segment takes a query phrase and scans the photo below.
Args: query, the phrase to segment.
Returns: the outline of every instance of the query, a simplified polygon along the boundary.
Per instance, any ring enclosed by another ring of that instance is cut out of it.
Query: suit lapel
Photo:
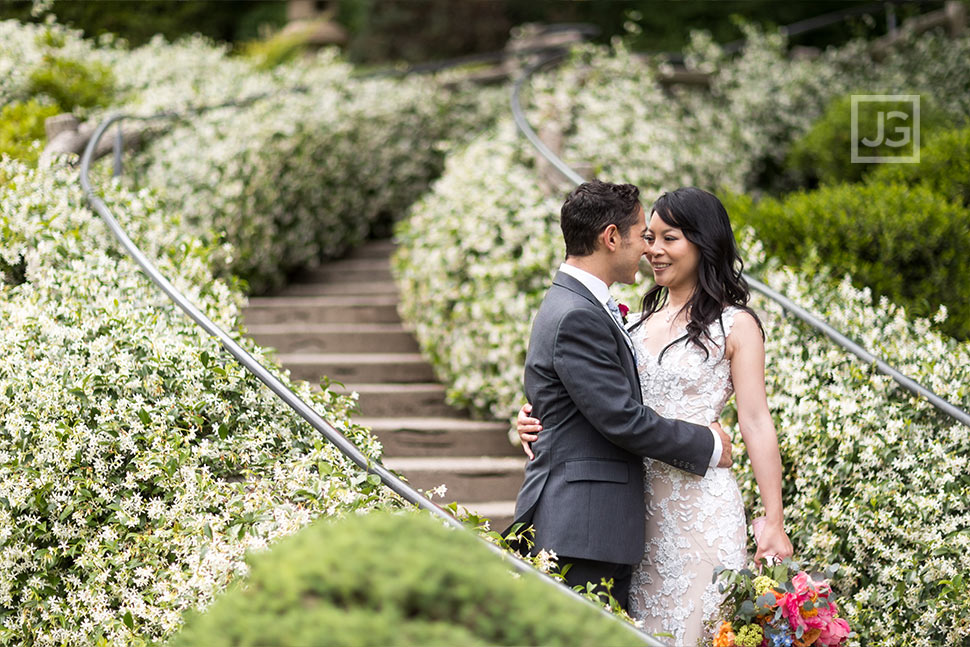
[[[553,284],[582,296],[597,308],[608,320],[610,325],[615,328],[617,324],[602,304],[596,298],[580,281],[566,273],[559,271],[554,278]],[[641,387],[633,353],[626,340],[623,340],[623,346],[626,350],[626,356],[630,362],[623,362],[629,380],[634,388],[637,400],[642,402]]]
[[[559,270],[554,278],[553,284],[562,287],[575,293],[585,298],[591,303],[599,308],[603,308],[602,304],[594,296],[579,280]]]

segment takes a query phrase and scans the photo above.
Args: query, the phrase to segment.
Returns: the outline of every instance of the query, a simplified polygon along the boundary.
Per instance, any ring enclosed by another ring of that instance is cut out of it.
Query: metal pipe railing
[[[855,342],[823,320],[766,285],[744,273],[743,275],[750,287],[780,305],[796,317],[825,335],[842,348],[869,364],[874,364],[879,372],[889,376],[905,389],[927,400],[945,414],[970,427],[970,414],[942,398],[929,389],[902,373]],[[511,108],[514,120],[520,131],[544,158],[566,178],[575,184],[582,184],[585,180],[544,144],[529,124],[520,103],[521,87],[540,69],[562,57],[561,53],[546,58],[528,68],[514,84],[511,94]]]
[[[152,282],[191,319],[213,337],[242,365],[259,379],[284,402],[360,468],[379,477],[382,484],[410,503],[433,514],[449,525],[467,531],[463,524],[383,466],[370,460],[351,442],[329,423],[309,404],[302,399],[258,361],[180,292],[156,267],[124,231],[91,184],[89,172],[99,142],[113,124],[119,124],[115,141],[114,176],[121,174],[121,136],[120,122],[126,118],[144,121],[181,118],[186,115],[171,113],[161,113],[146,117],[117,114],[108,118],[100,124],[88,142],[81,159],[80,182],[92,210],[102,218],[120,244]],[[593,604],[589,600],[556,582],[530,565],[473,533],[495,554],[516,570],[529,576],[537,577],[558,593],[584,604]],[[627,629],[631,635],[649,647],[665,647],[664,645],[598,605],[593,605],[604,615]],[[205,112],[216,108],[245,105],[270,95],[260,94],[244,100],[195,109],[194,114]],[[294,91],[306,91],[304,87]]]

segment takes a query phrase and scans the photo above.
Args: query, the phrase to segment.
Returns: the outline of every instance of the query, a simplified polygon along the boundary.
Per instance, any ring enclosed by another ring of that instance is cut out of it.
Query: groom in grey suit
[[[731,465],[731,441],[716,422],[710,427],[664,418],[643,405],[633,346],[607,288],[614,282],[634,283],[640,259],[646,252],[646,218],[637,187],[593,181],[582,184],[567,196],[561,210],[561,226],[566,244],[566,257],[534,320],[525,367],[525,390],[535,416],[542,421],[543,431],[532,445],[535,458],[526,465],[524,482],[517,498],[514,522],[535,525],[535,547],[557,552],[560,565],[572,564],[565,577],[569,587],[613,579],[613,596],[626,609],[633,566],[642,559],[645,546],[644,456],[702,476],[709,467]]]

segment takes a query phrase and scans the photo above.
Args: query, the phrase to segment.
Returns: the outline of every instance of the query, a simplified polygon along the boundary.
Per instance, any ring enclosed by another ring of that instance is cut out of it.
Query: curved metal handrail
[[[742,274],[750,286],[823,334],[845,350],[869,364],[874,364],[879,372],[889,376],[904,388],[918,396],[925,398],[938,409],[954,419],[970,427],[970,414],[942,398],[929,389],[899,371],[855,342],[823,320],[748,274]],[[565,177],[575,184],[582,184],[585,180],[544,144],[529,124],[520,103],[521,88],[538,70],[563,56],[558,54],[546,58],[529,67],[515,83],[511,93],[511,107],[514,121],[522,133],[541,155]]]
[[[285,403],[363,470],[378,476],[383,484],[405,500],[433,514],[452,527],[468,531],[463,524],[379,463],[373,462],[307,403],[243,348],[176,288],[130,238],[111,213],[104,201],[96,194],[90,180],[89,173],[98,143],[112,125],[126,119],[145,121],[183,118],[188,114],[165,112],[150,116],[114,115],[101,122],[88,142],[80,161],[80,182],[91,209],[101,217],[120,244],[153,283],[191,319],[211,336],[217,339],[234,358],[268,387]],[[584,604],[593,603],[490,542],[473,533],[495,554],[518,571],[538,578],[560,593]],[[608,618],[619,623],[635,637],[649,647],[668,647],[598,605],[593,605]],[[241,106],[271,95],[263,93],[239,101],[193,109],[192,115],[223,107]],[[120,145],[115,145],[115,175],[120,172]],[[304,87],[294,91],[305,91]]]

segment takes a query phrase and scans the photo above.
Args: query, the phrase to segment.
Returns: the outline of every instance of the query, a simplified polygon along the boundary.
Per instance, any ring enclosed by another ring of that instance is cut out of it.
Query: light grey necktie
[[[637,356],[634,345],[624,325],[622,317],[619,308],[614,299],[611,296],[605,304],[619,327],[623,333],[627,344],[636,362]]]

